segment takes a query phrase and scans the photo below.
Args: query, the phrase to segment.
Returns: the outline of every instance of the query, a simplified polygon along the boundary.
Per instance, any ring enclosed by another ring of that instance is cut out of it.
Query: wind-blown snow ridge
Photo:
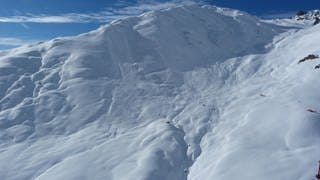
[[[307,106],[320,107],[316,100],[319,81],[311,63],[297,65],[297,60],[310,53],[320,53],[316,46],[320,38],[317,34],[318,26],[298,31],[263,22],[258,19],[243,12],[218,7],[193,5],[173,8],[146,13],[140,16],[118,20],[91,32],[74,37],[61,38],[0,53],[0,179],[18,180],[23,179],[69,179],[147,180],[218,179],[310,179],[314,173],[313,163],[319,154],[319,135],[318,131],[320,124],[318,114],[307,114],[304,110]]]

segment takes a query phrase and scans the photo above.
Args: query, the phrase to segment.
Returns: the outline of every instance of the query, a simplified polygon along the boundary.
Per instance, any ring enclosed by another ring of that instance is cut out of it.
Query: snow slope
[[[61,38],[0,53],[0,179],[17,180],[33,179],[40,180],[77,180],[82,179],[133,180],[178,180],[275,179],[310,179],[314,176],[320,153],[320,122],[319,115],[307,112],[306,108],[320,109],[319,96],[320,91],[318,72],[313,67],[320,62],[314,61],[297,64],[298,60],[311,53],[319,54],[320,50],[317,46],[320,41],[320,26],[308,27],[301,29],[284,27],[262,21],[243,12],[215,7],[191,5],[151,12],[139,16],[115,21],[94,31],[74,37]]]

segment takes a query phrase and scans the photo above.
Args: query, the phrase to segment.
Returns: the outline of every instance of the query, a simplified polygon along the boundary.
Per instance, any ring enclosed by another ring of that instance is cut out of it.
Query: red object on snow
[[[317,113],[317,111],[313,109],[307,109],[307,111],[313,113]]]
[[[319,165],[318,174],[316,176],[317,179],[320,180],[320,162],[319,160]]]

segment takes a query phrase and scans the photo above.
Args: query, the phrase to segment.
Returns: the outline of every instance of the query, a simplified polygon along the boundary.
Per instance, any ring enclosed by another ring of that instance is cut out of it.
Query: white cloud
[[[10,38],[4,37],[0,37],[0,45],[9,46],[19,46],[27,44],[36,43],[34,42],[39,42],[39,40],[25,40],[17,38]]]
[[[85,23],[94,22],[105,23],[120,18],[137,15],[149,11],[168,8],[180,5],[188,5],[197,3],[193,0],[175,0],[166,2],[162,2],[162,3],[150,0],[146,1],[143,0],[134,5],[130,5],[124,1],[119,1],[116,5],[116,7],[111,8],[107,8],[100,12],[84,14],[82,13],[70,13],[57,15],[39,14],[41,15],[33,14],[28,14],[21,16],[0,17],[0,23],[60,23]]]

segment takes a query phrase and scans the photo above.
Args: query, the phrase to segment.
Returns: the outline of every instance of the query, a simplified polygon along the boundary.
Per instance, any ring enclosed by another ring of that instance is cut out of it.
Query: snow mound
[[[313,177],[313,164],[318,154],[320,134],[318,132],[320,125],[318,114],[309,114],[303,110],[308,106],[318,109],[317,96],[319,80],[312,63],[297,65],[297,60],[308,54],[319,54],[317,47],[319,27],[307,28],[299,31],[264,22],[244,12],[216,7],[191,5],[146,13],[140,16],[117,20],[94,31],[74,37],[61,38],[4,52],[0,55],[0,179],[18,180],[22,179],[51,180],[105,179],[112,180],[140,179],[144,180],[221,179],[305,179]]]

